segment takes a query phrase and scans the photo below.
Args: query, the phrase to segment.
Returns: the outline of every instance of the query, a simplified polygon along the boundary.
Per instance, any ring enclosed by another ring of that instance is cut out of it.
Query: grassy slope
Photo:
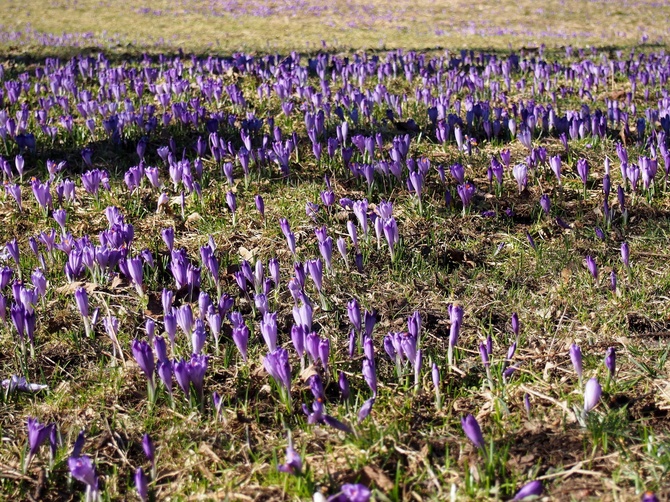
[[[442,47],[458,50],[462,48],[504,48],[545,44],[550,47],[565,45],[624,46],[637,43],[645,36],[654,43],[667,35],[670,6],[657,2],[640,0],[623,7],[619,2],[566,0],[550,0],[539,5],[531,0],[510,2],[405,0],[391,2],[328,2],[309,0],[292,8],[288,2],[252,2],[250,12],[259,13],[258,5],[271,4],[274,9],[270,15],[244,16],[241,6],[226,10],[219,3],[194,0],[179,2],[164,0],[148,2],[140,1],[52,0],[48,2],[8,0],[2,5],[6,30],[23,30],[28,23],[33,30],[54,34],[90,32],[102,39],[119,39],[121,47],[128,43],[137,47],[162,39],[174,47],[216,51],[302,51],[319,49],[323,39],[331,49],[423,49]]]
[[[413,199],[400,186],[391,192],[403,242],[400,260],[390,266],[386,249],[366,244],[366,273],[350,273],[337,257],[335,278],[324,281],[332,312],[315,311],[323,333],[334,339],[334,364],[348,372],[360,405],[369,393],[360,375],[360,361],[349,362],[346,356],[346,301],[353,295],[382,315],[376,331],[381,391],[372,416],[350,437],[305,425],[301,414],[284,414],[259,362],[263,352],[256,333],[248,366],[242,363],[230,343],[211,360],[205,389],[225,393],[224,423],[214,422],[210,409],[203,417],[180,402],[172,412],[161,395],[157,409],[147,410],[143,378],[135,365],[112,364],[111,345],[104,336],[92,341],[83,338],[70,293],[50,293],[39,322],[37,360],[30,365],[31,379],[48,383],[53,391],[44,398],[21,397],[4,403],[0,417],[4,441],[2,493],[23,500],[31,493],[57,499],[82,486],[67,487],[63,452],[50,481],[37,478],[42,462],[36,461],[28,479],[17,472],[26,439],[22,420],[28,415],[57,421],[69,445],[83,426],[90,438],[85,451],[94,455],[110,499],[128,499],[133,467],[146,465],[138,442],[145,431],[151,433],[159,446],[159,497],[292,499],[307,497],[315,486],[329,486],[332,493],[341,482],[370,479],[392,500],[408,500],[414,495],[442,501],[455,482],[461,495],[482,498],[509,495],[526,480],[542,474],[554,499],[632,499],[645,487],[662,488],[670,462],[667,429],[667,350],[669,272],[663,261],[668,246],[668,196],[658,196],[650,206],[639,200],[627,228],[617,222],[602,243],[592,234],[601,198],[599,185],[592,186],[584,203],[576,174],[569,169],[562,196],[549,175],[520,196],[509,178],[499,208],[514,207],[517,217],[489,220],[477,216],[492,203],[480,195],[470,215],[445,210],[434,174],[421,216]],[[98,203],[87,197],[69,211],[73,235],[96,234],[106,226],[101,208],[117,204],[136,227],[137,248],[164,249],[157,230],[172,224],[178,228],[177,245],[187,247],[193,258],[212,233],[225,259],[237,264],[241,245],[263,260],[278,255],[286,281],[291,259],[275,221],[287,216],[297,232],[301,259],[315,257],[318,249],[303,204],[318,201],[324,169],[333,169],[336,196],[363,197],[367,190],[333,166],[316,166],[303,151],[301,165],[294,165],[290,192],[278,178],[239,189],[238,226],[233,229],[225,207],[223,181],[214,175],[203,204],[189,203],[187,213],[200,215],[186,222],[147,211],[115,179],[113,192]],[[200,50],[227,29],[221,20],[181,17],[192,23],[123,15],[122,7],[87,8],[84,1],[68,11],[53,7],[39,10],[29,2],[10,4],[8,11],[19,24],[29,19],[35,29],[81,31],[106,29],[140,40],[155,33],[156,23],[164,23],[165,37],[177,36],[174,44]],[[445,409],[434,411],[429,374],[416,396],[409,385],[396,383],[393,368],[381,350],[381,337],[389,330],[401,330],[410,312],[418,308],[424,317],[426,354],[445,369],[448,304],[454,300],[467,306],[461,352],[463,375],[444,376]],[[543,26],[521,15],[542,17],[537,9],[516,4],[498,4],[510,27],[533,25],[534,36],[479,38],[458,33],[458,39],[420,35],[425,19],[472,18],[464,5],[444,14],[429,5],[418,11],[407,32],[382,31],[386,47],[497,46],[540,43]],[[582,402],[566,351],[573,340],[584,350],[586,374],[606,380],[602,359],[606,346],[617,346],[619,373],[587,430],[576,426],[555,402],[571,405]],[[507,416],[485,386],[475,346],[489,333],[493,335],[498,367],[510,341],[509,317],[513,311],[521,315],[520,371],[506,391]],[[256,19],[221,42],[221,51],[247,48],[262,51],[268,46],[256,33],[284,33],[271,48],[305,48],[304,39],[316,45],[323,36],[323,28],[301,19]],[[122,321],[121,341],[125,349],[142,324],[144,309],[154,310],[123,285],[117,289],[103,288],[91,297],[100,306],[105,301]],[[16,213],[9,198],[3,204],[0,242],[19,236],[25,256],[24,272],[37,265],[28,252],[26,237],[53,223],[45,221],[31,199],[26,202],[28,217]],[[613,30],[600,22],[594,27],[577,21],[616,17],[612,4],[588,3],[581,9],[544,7],[557,18],[546,22],[557,30],[586,31]],[[487,466],[462,436],[459,419],[466,412],[477,414],[497,453]],[[291,478],[274,471],[286,445],[286,426],[310,468],[305,478]],[[589,156],[594,180],[601,175],[604,155],[615,158],[613,141],[571,143],[571,157]],[[643,16],[663,17],[662,11],[640,10],[641,14],[622,13],[620,46],[638,41],[637,26],[647,24],[652,38],[659,23],[648,23]],[[133,144],[120,153],[102,140],[96,151],[96,164],[114,171],[134,164]],[[379,35],[341,28],[325,40],[341,47],[378,47]],[[487,161],[502,146],[485,144],[467,161],[468,176],[484,190]],[[556,213],[575,225],[569,232],[538,216],[537,200],[543,189],[552,193]],[[425,139],[413,151],[447,165],[459,158],[453,145],[444,150]],[[13,340],[6,328],[2,337],[2,375],[17,371]],[[625,237],[631,245],[633,269],[626,275],[618,263],[618,243]],[[74,170],[83,168],[77,154],[82,142],[43,155],[68,158]],[[601,281],[596,285],[581,265],[584,255],[593,254],[601,267]],[[263,226],[253,208],[253,193],[265,194],[269,225]],[[288,326],[290,297],[284,288],[277,304],[282,328]],[[621,295],[613,295],[606,286],[607,266],[619,270]],[[354,421],[354,411],[334,404],[337,394],[331,383],[329,411]],[[335,232],[347,232],[341,214],[319,216]],[[295,378],[295,403],[307,401],[309,391]],[[523,392],[531,392],[532,413],[527,419],[522,404]],[[169,277],[148,277],[152,291],[169,283]],[[584,37],[573,42],[612,45],[611,39]],[[563,151],[557,140],[542,139],[551,154]],[[61,262],[51,276],[55,286],[62,286]],[[537,252],[527,246],[526,230],[536,238]],[[168,135],[152,140],[151,155],[163,143]],[[521,145],[512,144],[514,160],[524,157]],[[254,82],[242,82],[253,102]],[[227,275],[224,289],[235,292],[234,281]],[[284,128],[300,127],[300,116]],[[375,189],[371,200],[387,198]],[[198,40],[187,30],[197,24]],[[626,88],[626,82],[617,82],[614,91]],[[548,45],[565,43],[550,37]]]

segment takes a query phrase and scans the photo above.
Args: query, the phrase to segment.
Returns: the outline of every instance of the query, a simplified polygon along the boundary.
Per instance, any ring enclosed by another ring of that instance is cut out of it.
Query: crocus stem
[[[148,394],[150,406],[153,406],[155,402],[156,393],[155,392],[155,385],[152,377],[152,378],[148,379],[147,386],[148,390]]]
[[[24,462],[23,471],[24,473],[28,471],[27,470],[32,460],[32,456],[29,452]]]
[[[490,369],[490,365],[487,364],[486,367],[486,371],[488,383],[490,390],[493,391],[494,387]]]
[[[83,319],[86,336],[89,338],[91,338],[94,336],[93,335],[90,324],[90,319],[89,321],[88,317],[84,317]]]

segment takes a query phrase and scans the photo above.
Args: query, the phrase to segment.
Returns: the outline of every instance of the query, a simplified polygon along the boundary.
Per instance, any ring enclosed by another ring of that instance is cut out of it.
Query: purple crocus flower
[[[582,377],[582,355],[580,347],[576,344],[573,343],[570,347],[570,357],[571,361],[580,381]]]
[[[322,288],[323,270],[322,261],[318,258],[314,260],[307,260],[306,264],[310,277],[314,283],[318,292],[321,293]]]
[[[189,374],[189,378],[198,395],[201,404],[203,403],[204,393],[204,379],[208,364],[208,356],[193,354],[190,361],[188,370]]]
[[[372,410],[374,404],[376,400],[374,397],[365,401],[359,410],[358,415],[358,422],[360,423],[368,417]]]
[[[459,185],[464,184],[465,176],[465,168],[461,164],[457,163],[450,167],[450,172],[453,177]]]
[[[193,354],[200,354],[203,350],[206,339],[206,333],[203,321],[200,319],[196,319],[195,327],[191,335],[192,351]]]
[[[609,347],[606,352],[605,360],[604,360],[606,368],[609,370],[610,378],[612,378],[615,376],[616,368],[616,352],[614,347]]]
[[[467,416],[461,419],[461,424],[464,432],[468,438],[477,448],[482,449],[485,447],[485,443],[481,429],[476,419],[470,413]]]
[[[461,153],[463,150],[463,133],[461,127],[457,124],[454,128],[454,136],[457,143],[458,149]]]
[[[302,325],[293,325],[291,329],[291,340],[296,351],[301,360],[304,356],[305,348],[305,331]]]
[[[442,408],[441,407],[440,382],[440,373],[438,365],[434,361],[432,364],[431,373],[432,381],[434,389],[436,400],[436,404],[438,409]]]
[[[172,349],[174,353],[174,348],[175,338],[178,326],[175,313],[173,313],[177,311],[173,308],[169,313],[165,313],[163,321],[165,331],[171,343]]]
[[[450,368],[453,364],[453,349],[457,343],[460,331],[460,328],[462,324],[464,311],[462,306],[453,304],[449,306],[448,310],[450,317],[450,332],[448,350],[448,361]]]
[[[362,325],[361,322],[361,316],[360,307],[358,302],[356,298],[354,298],[347,303],[347,313],[350,321],[357,333],[360,333]]]
[[[261,333],[268,348],[270,352],[274,352],[277,347],[277,313],[266,313],[260,323],[260,327]]]
[[[30,462],[39,449],[39,448],[45,441],[49,439],[52,432],[55,428],[55,424],[44,425],[39,423],[36,419],[31,417],[27,421],[29,453],[26,462],[26,468],[30,463]]]
[[[87,485],[87,492],[92,500],[97,500],[98,496],[98,480],[91,457],[85,456],[70,456],[68,460],[68,466],[72,476],[79,481]]]
[[[168,251],[172,252],[174,247],[174,239],[175,235],[173,227],[169,227],[161,230],[161,236],[168,249]]]
[[[308,417],[307,422],[310,424],[325,424],[338,430],[348,433],[352,432],[350,427],[333,417],[325,413],[325,409],[323,403],[317,400],[313,402],[312,409],[312,413],[304,403],[302,407],[303,411]]]
[[[370,502],[371,492],[366,486],[359,484],[346,484],[341,487],[339,494],[329,497],[327,502]]]
[[[370,359],[366,358],[363,361],[363,376],[366,382],[372,391],[374,396],[378,395],[377,394],[377,382],[376,369],[374,363]]]
[[[541,480],[535,480],[530,482],[525,485],[517,492],[512,500],[519,501],[531,496],[539,497],[543,492],[543,486]]]
[[[548,194],[543,194],[540,198],[540,205],[545,214],[549,215],[551,206],[551,202],[550,198]]]
[[[97,169],[93,169],[86,172],[82,174],[81,178],[83,187],[88,193],[92,195],[97,196],[99,188],[101,183],[105,185],[107,178],[106,172]]]
[[[338,384],[340,391],[341,396],[343,401],[348,400],[350,393],[350,388],[347,377],[343,371],[339,372]]]
[[[330,340],[326,338],[319,341],[318,350],[319,358],[325,371],[328,375],[328,364],[330,352]]]
[[[598,270],[597,265],[594,258],[592,256],[588,255],[585,259],[585,264],[588,270],[592,276],[597,282],[598,279]]]
[[[367,240],[368,232],[368,214],[367,216],[368,208],[368,203],[367,198],[359,201],[355,201],[353,204],[353,211],[359,222],[363,231],[365,237]],[[356,248],[357,246],[355,241]]]
[[[42,269],[36,268],[30,276],[30,280],[32,281],[35,288],[35,293],[41,297],[45,295],[47,291],[47,280]]]
[[[577,171],[581,179],[586,188],[586,186],[588,179],[589,169],[589,165],[586,159],[580,158],[577,162]]]
[[[475,189],[474,185],[468,182],[457,186],[457,190],[458,194],[461,199],[463,206],[464,211],[470,204],[473,197],[475,193]]]
[[[320,338],[316,332],[309,332],[305,337],[305,348],[310,360],[314,363],[319,359],[319,354],[318,350],[319,346]]]
[[[524,147],[525,147],[529,150],[533,149],[532,148],[532,131],[524,126],[518,133],[517,137]]]
[[[171,361],[161,361],[160,358],[157,367],[157,372],[159,377],[165,386],[168,393],[172,400],[172,381],[173,367]]]
[[[20,256],[19,255],[19,247],[17,239],[13,239],[7,242],[5,246],[6,250],[12,258],[18,267],[20,263],[19,260]]]
[[[479,345],[479,350],[481,359],[484,366],[488,366],[490,365],[489,354],[487,347],[487,345],[483,343]]]
[[[21,189],[20,185],[16,184],[6,183],[5,188],[6,192],[12,196],[16,202],[20,213],[23,211]]]
[[[65,236],[66,229],[66,225],[67,213],[64,209],[56,209],[58,210],[54,210],[52,215],[54,219],[60,227],[62,231],[62,232]]]
[[[235,224],[235,220],[237,207],[236,195],[231,191],[226,192],[226,202],[233,216],[233,225]]]
[[[249,328],[244,324],[242,324],[233,328],[232,333],[232,338],[242,357],[245,362],[247,361],[247,351],[249,336]]]
[[[148,479],[140,466],[135,473],[134,478],[135,486],[139,497],[143,502],[147,501],[149,496],[148,489]]]
[[[195,321],[192,309],[190,304],[185,304],[174,310],[177,324],[182,330],[187,337],[189,337],[193,330],[193,326]]]
[[[265,218],[265,206],[264,201],[261,195],[256,195],[255,198],[255,203],[257,211],[260,213],[261,217]]]
[[[50,192],[50,183],[41,183],[38,179],[32,178],[31,185],[34,196],[40,206],[45,210],[52,206],[52,198]]]
[[[512,172],[518,186],[519,193],[523,192],[527,185],[528,181],[528,167],[524,164],[518,164],[514,166]]]
[[[128,257],[126,261],[128,271],[131,279],[134,285],[139,296],[144,296],[144,292],[142,288],[143,280],[143,261],[141,257]]]
[[[290,394],[291,378],[291,371],[289,361],[288,352],[284,349],[280,347],[274,351],[269,352],[266,356],[263,361],[264,368],[277,383],[286,390],[287,394]]]
[[[295,235],[291,231],[289,222],[284,218],[279,219],[281,229],[283,233],[286,238],[289,249],[295,257],[296,252],[296,248]]]
[[[515,311],[511,317],[511,324],[512,330],[518,340],[518,338],[520,330],[520,327],[518,315]]]
[[[146,457],[153,466],[155,463],[155,446],[149,434],[144,434],[142,440],[142,447]]]
[[[25,321],[26,313],[25,309],[22,305],[12,304],[10,311],[10,316],[15,327],[17,331],[20,341],[23,343],[25,332]]]
[[[549,164],[551,169],[554,173],[557,179],[559,186],[561,185],[561,159],[559,155],[549,157]]]
[[[376,311],[370,311],[366,310],[364,314],[364,319],[363,323],[364,327],[364,333],[366,337],[371,339],[372,334],[377,321]]]
[[[89,304],[87,291],[84,287],[76,288],[74,295],[76,304],[84,323],[86,335],[90,337],[93,336],[93,331],[91,326],[91,322],[89,318]]]
[[[643,495],[641,501],[642,502],[659,502],[659,499],[654,492],[650,491],[646,491]]]
[[[325,402],[325,392],[322,379],[319,374],[313,374],[308,380],[311,391],[316,401]]]
[[[153,381],[153,375],[155,367],[153,352],[150,346],[146,341],[134,339],[131,345],[132,352],[135,359],[140,368],[145,374],[150,383]]]
[[[15,158],[15,165],[17,172],[19,175],[21,180],[23,180],[24,168],[25,163],[24,159],[22,155],[17,155]]]
[[[298,452],[293,448],[292,441],[289,440],[286,452],[286,460],[284,464],[280,464],[277,468],[279,472],[283,472],[291,474],[296,475],[300,474],[302,470],[302,460]]]
[[[584,413],[587,413],[593,409],[597,405],[600,400],[602,394],[602,390],[601,386],[596,378],[592,378],[587,381],[584,392]]]
[[[626,268],[630,268],[630,252],[628,243],[624,241],[621,245],[621,258],[623,263]]]

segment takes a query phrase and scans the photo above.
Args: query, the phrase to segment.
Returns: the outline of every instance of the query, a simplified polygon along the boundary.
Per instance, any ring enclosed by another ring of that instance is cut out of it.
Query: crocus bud
[[[270,352],[276,351],[277,339],[277,313],[266,313],[260,323],[260,327],[261,333],[267,345]]]
[[[547,194],[543,194],[540,198],[540,205],[543,211],[548,215],[550,212],[551,205],[551,201],[549,195]]]
[[[338,384],[340,391],[341,396],[343,401],[349,400],[350,390],[348,380],[344,372],[340,371],[338,380]]]
[[[659,502],[659,500],[655,493],[650,491],[648,491],[644,493],[642,497],[641,502]]]
[[[480,427],[476,419],[469,413],[467,416],[461,419],[461,424],[464,432],[470,441],[479,449],[483,449],[485,445],[483,435]]]
[[[366,382],[372,391],[375,396],[377,395],[377,383],[376,370],[374,364],[367,358],[363,360],[363,375]]]
[[[247,359],[247,351],[249,335],[249,329],[244,323],[238,326],[233,328],[232,335],[233,340],[241,355],[245,363]]]
[[[520,327],[519,323],[519,319],[517,313],[513,313],[512,315],[511,322],[512,330],[514,334],[518,337],[519,333],[519,327]]]
[[[597,281],[598,277],[598,270],[597,265],[594,258],[590,255],[585,258],[585,264],[589,272],[596,281]]]
[[[40,424],[35,418],[28,418],[27,425],[28,432],[29,454],[27,461],[28,464],[31,459],[37,452],[39,448],[50,436],[52,431],[55,427],[55,424],[46,425]]]
[[[319,358],[326,373],[328,373],[328,365],[330,350],[330,343],[329,339],[324,339],[319,342],[318,350]]]
[[[153,351],[147,342],[135,339],[132,343],[132,352],[135,359],[141,369],[145,374],[148,380],[153,380],[154,364]]]
[[[593,409],[597,405],[600,400],[602,392],[601,386],[596,378],[590,378],[586,384],[584,392],[584,412],[587,413]]]
[[[355,298],[347,303],[347,311],[349,319],[351,323],[354,327],[357,332],[360,332],[361,328],[361,317],[360,308],[357,300]]]
[[[140,466],[136,471],[134,478],[135,485],[139,498],[144,502],[148,500],[148,481],[147,477]]]
[[[287,393],[290,393],[291,376],[291,372],[288,357],[288,352],[281,347],[276,350],[267,354],[263,361],[263,365],[266,370],[275,381],[285,389]]]
[[[76,289],[74,294],[76,303],[79,311],[82,317],[87,318],[89,314],[89,310],[88,297],[86,289],[82,287]]]
[[[630,265],[629,256],[630,258],[630,253],[629,246],[627,242],[622,242],[621,247],[621,258],[624,265],[625,265],[628,269]]]
[[[92,493],[92,499],[97,500],[98,484],[98,480],[93,463],[90,457],[85,455],[76,457],[72,456],[68,458],[68,466],[73,477],[79,481],[87,485]]]
[[[577,374],[580,381],[582,377],[582,355],[581,350],[579,346],[573,343],[570,347],[570,358],[572,362],[574,368]]]
[[[528,483],[521,488],[516,494],[512,500],[519,501],[531,496],[539,497],[543,492],[543,487],[542,482],[538,480],[535,480]]]
[[[489,366],[490,362],[489,360],[489,356],[486,344],[480,344],[479,346],[479,350],[483,365],[485,366]]]
[[[360,409],[358,413],[358,423],[362,422],[371,412],[376,399],[377,398],[373,397],[364,402]]]
[[[616,353],[614,347],[609,347],[606,352],[605,361],[605,365],[610,373],[610,377],[614,377],[616,369]]]
[[[279,472],[283,472],[291,474],[296,475],[300,474],[302,467],[302,461],[300,456],[297,451],[293,447],[290,441],[286,453],[286,460],[285,464],[280,464],[277,468]]]

